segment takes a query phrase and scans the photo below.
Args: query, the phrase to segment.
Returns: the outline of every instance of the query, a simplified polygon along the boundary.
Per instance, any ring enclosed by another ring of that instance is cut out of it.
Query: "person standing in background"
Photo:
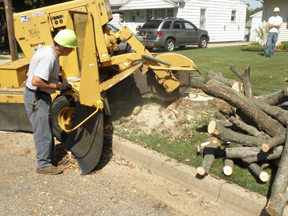
[[[278,15],[280,11],[281,10],[277,7],[275,7],[274,10],[274,16],[271,16],[268,21],[269,31],[266,46],[264,53],[264,58],[269,57],[273,58],[274,54],[275,47],[278,37],[279,29],[281,26],[283,22],[283,21],[282,17]]]

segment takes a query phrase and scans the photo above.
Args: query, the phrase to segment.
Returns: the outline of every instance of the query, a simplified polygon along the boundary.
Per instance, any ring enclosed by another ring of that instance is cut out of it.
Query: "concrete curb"
[[[243,215],[262,215],[260,216],[268,215],[264,209],[267,201],[267,198],[261,195],[221,179],[219,180],[209,175],[202,179],[198,178],[196,168],[190,166],[182,163],[171,158],[149,149],[121,138],[113,134],[112,141],[112,148],[114,153],[137,165],[145,168],[169,180],[178,184],[191,191],[195,192],[207,201],[217,202],[243,213]],[[286,207],[284,215],[288,214],[288,212]]]

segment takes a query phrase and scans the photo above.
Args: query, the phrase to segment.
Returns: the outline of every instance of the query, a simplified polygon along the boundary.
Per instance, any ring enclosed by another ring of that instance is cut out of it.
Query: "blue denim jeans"
[[[268,57],[269,56],[274,56],[274,52],[276,43],[278,38],[278,33],[269,33],[267,40],[266,47],[264,52],[264,56]]]

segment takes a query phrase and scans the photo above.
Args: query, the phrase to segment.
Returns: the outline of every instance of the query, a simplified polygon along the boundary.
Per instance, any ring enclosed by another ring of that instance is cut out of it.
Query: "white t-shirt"
[[[36,90],[37,88],[38,87],[32,85],[32,80],[33,76],[36,76],[42,79],[51,83],[58,83],[59,78],[58,78],[60,71],[59,59],[55,52],[53,51],[52,46],[46,46],[37,50],[37,51],[33,56],[30,62],[28,76],[26,84],[27,87],[32,90]],[[55,92],[55,90],[51,89],[40,89],[40,90],[48,93],[51,94]]]
[[[271,16],[268,21],[269,24],[278,25],[283,23],[283,20],[281,16],[276,16],[278,17],[274,16]],[[269,32],[274,33],[279,33],[279,28],[274,27],[270,29]]]

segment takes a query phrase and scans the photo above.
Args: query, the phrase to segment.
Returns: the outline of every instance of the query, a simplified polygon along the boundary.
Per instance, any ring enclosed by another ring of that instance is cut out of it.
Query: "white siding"
[[[177,16],[186,19],[190,21],[199,27],[200,19],[200,10],[206,8],[206,30],[208,31],[210,38],[210,42],[244,41],[245,31],[246,9],[246,5],[242,1],[236,0],[221,0],[223,1],[215,0],[210,0],[209,2],[200,0],[190,0],[185,3],[185,8],[179,8]],[[236,10],[236,21],[231,23],[231,16],[232,10]]]
[[[259,27],[262,26],[262,11],[259,12],[251,16],[252,18],[251,26],[250,37],[249,41],[257,41],[261,38],[257,37],[255,30],[256,29],[258,30]]]
[[[268,22],[269,18],[274,15],[274,13],[273,11],[275,7],[279,7],[280,9],[280,11],[279,16],[281,16],[283,19],[283,23],[280,29],[280,32],[279,32],[277,44],[278,44],[282,41],[288,41],[288,28],[287,24],[288,16],[288,1],[286,0],[265,0],[264,2],[263,11],[263,15],[262,20],[266,20],[264,21]]]
[[[170,3],[164,0],[140,0],[142,1],[136,0],[130,0],[130,1],[123,5],[120,9],[123,10],[128,10],[143,9],[143,8],[147,9],[164,8],[173,8],[177,5],[176,4]]]
[[[119,23],[120,23],[120,14],[118,13],[114,13],[113,16],[113,18],[109,23],[116,27],[120,29],[122,28]]]

